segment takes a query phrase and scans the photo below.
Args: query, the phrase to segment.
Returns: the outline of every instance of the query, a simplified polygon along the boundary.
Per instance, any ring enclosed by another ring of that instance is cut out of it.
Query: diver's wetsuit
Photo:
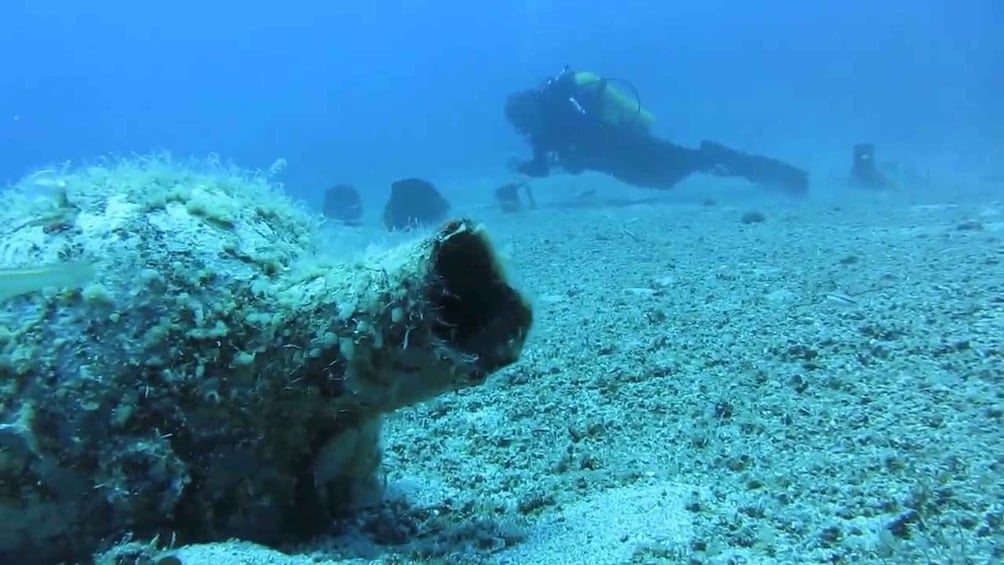
[[[706,172],[724,176],[738,176],[760,184],[776,187],[792,193],[804,193],[808,187],[808,174],[800,169],[774,159],[743,153],[713,142],[703,141],[698,149],[687,148],[653,136],[647,128],[629,122],[614,126],[602,120],[600,108],[602,88],[583,89],[574,79],[574,73],[566,69],[538,90],[524,91],[510,96],[506,109],[507,117],[520,132],[527,136],[533,150],[533,159],[516,165],[517,170],[530,176],[547,176],[553,163],[576,175],[586,169],[607,173],[624,182],[634,185],[662,189],[671,188],[694,172]]]

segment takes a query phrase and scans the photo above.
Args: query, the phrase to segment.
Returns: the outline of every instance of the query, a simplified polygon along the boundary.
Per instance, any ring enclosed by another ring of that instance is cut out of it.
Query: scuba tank
[[[590,93],[595,101],[603,121],[609,125],[617,127],[635,127],[646,130],[650,128],[655,119],[654,115],[642,106],[641,101],[636,89],[627,82],[615,79],[603,78],[593,72],[585,71],[574,72],[572,77],[576,86],[581,90]],[[627,94],[612,83],[626,87],[631,93]]]

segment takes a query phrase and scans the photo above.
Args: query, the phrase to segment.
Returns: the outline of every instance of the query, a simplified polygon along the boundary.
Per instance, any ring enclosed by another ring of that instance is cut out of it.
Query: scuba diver
[[[639,97],[627,95],[613,85],[614,79],[606,79],[590,72],[575,72],[566,66],[561,73],[545,82],[540,88],[520,91],[508,96],[505,106],[506,119],[532,144],[533,158],[513,165],[516,171],[532,177],[545,177],[555,165],[575,175],[587,169],[606,173],[628,184],[667,190],[694,173],[701,172],[722,176],[737,176],[765,186],[778,188],[788,193],[803,194],[808,190],[808,175],[805,171],[775,159],[744,153],[710,141],[702,141],[698,149],[684,147],[654,136],[650,130],[655,116],[642,106]]]

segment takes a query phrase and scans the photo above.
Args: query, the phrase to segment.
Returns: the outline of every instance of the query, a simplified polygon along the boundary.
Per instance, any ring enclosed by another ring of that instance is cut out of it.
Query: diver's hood
[[[537,99],[538,93],[534,90],[524,90],[510,95],[507,98],[505,106],[505,114],[507,119],[516,129],[522,133],[526,133],[530,131],[537,120],[539,112],[538,108]]]

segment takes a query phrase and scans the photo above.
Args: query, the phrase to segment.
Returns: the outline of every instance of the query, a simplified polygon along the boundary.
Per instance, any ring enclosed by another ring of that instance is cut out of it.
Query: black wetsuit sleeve
[[[532,143],[532,150],[533,154],[531,159],[522,162],[517,165],[517,171],[528,176],[535,177],[543,177],[548,176],[550,170],[548,159],[548,150],[540,143],[535,140]]]

